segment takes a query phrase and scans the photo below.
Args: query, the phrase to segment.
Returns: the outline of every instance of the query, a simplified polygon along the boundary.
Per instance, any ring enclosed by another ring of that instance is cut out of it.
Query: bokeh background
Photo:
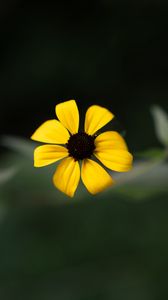
[[[168,20],[168,1],[160,0],[133,1],[129,0],[65,1],[52,1],[34,2],[13,0],[7,0],[0,3],[0,29],[1,37],[0,60],[0,133],[1,137],[0,168],[0,296],[2,300],[10,299],[61,300],[128,300],[168,300],[168,294],[168,184],[168,174],[166,140],[168,133],[167,117],[164,112],[168,111],[168,51],[167,42]],[[95,197],[90,196],[81,185],[73,200],[64,196],[53,187],[51,179],[55,166],[38,170],[33,168],[33,150],[35,146],[29,139],[34,130],[44,121],[54,117],[54,107],[58,103],[70,99],[76,99],[83,119],[87,107],[92,104],[105,105],[117,116],[111,127],[123,133],[135,158],[133,171],[128,174],[117,174],[118,186]]]

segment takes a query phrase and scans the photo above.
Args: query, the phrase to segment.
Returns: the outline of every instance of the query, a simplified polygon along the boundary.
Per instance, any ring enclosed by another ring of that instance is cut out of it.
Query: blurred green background
[[[168,299],[168,179],[168,116],[168,58],[167,54],[168,6],[167,1],[160,0],[133,1],[129,0],[69,1],[50,1],[36,2],[7,0],[0,3],[1,42],[0,55],[0,97],[1,101],[0,118],[0,239],[0,299],[5,300],[16,299],[51,300],[55,299],[64,300],[161,300]],[[87,107],[92,104],[106,105],[116,116],[111,128],[124,133],[129,147],[135,158],[133,171],[127,174],[113,174],[117,182],[116,187],[94,197],[88,194],[84,188],[80,186],[74,199],[70,199],[59,192],[53,187],[51,178],[56,166],[39,169],[33,169],[33,150],[35,146],[29,139],[34,130],[44,121],[55,117],[54,108],[57,103],[72,98],[76,99],[83,119]]]

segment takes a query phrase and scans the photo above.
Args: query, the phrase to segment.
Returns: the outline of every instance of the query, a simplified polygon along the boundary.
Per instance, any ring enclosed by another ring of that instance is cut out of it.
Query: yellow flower
[[[106,167],[112,170],[122,172],[129,171],[132,166],[132,156],[128,151],[127,145],[121,135],[114,131],[108,131],[96,135],[97,131],[111,121],[115,117],[110,111],[103,107],[96,105],[89,107],[86,113],[85,119],[84,130],[79,132],[79,112],[75,100],[71,100],[58,104],[55,109],[58,120],[55,119],[44,122],[35,132],[31,137],[31,139],[39,142],[47,143],[48,144],[37,147],[34,152],[34,167],[42,167],[53,163],[59,160],[63,159],[58,166],[54,175],[53,178],[54,185],[61,191],[67,195],[73,197],[79,182],[81,173],[81,178],[88,191],[93,194],[100,192],[114,183],[112,178],[102,166],[95,161],[91,159],[94,156]],[[81,172],[80,169],[79,161],[82,160]]]

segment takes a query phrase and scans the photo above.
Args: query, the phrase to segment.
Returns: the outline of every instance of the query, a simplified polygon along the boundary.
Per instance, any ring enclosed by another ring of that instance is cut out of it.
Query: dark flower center
[[[81,132],[73,135],[69,138],[67,145],[66,145],[69,152],[69,156],[71,156],[76,160],[81,160],[85,158],[90,158],[92,155],[95,148],[95,146],[94,141],[95,137],[87,134],[85,132]]]

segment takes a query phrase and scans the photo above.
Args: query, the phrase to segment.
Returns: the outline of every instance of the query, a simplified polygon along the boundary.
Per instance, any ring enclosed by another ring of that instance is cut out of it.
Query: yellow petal
[[[37,167],[42,167],[53,163],[59,160],[68,156],[68,150],[64,147],[56,145],[44,145],[37,147],[34,152],[34,166]]]
[[[76,104],[75,100],[70,100],[56,105],[55,111],[56,109],[56,114],[61,123],[69,130],[71,134],[74,134],[78,132],[79,124],[79,113],[78,108]]]
[[[124,172],[129,171],[132,167],[133,156],[128,151],[124,150],[120,150],[107,149],[102,147],[102,149],[98,151],[95,150],[94,155],[108,168],[112,170],[120,172]]]
[[[97,131],[104,126],[114,118],[114,116],[110,111],[103,107],[96,105],[92,105],[94,106],[89,107],[86,113],[85,122],[85,132],[90,135],[92,135]]]
[[[112,131],[105,131],[107,132],[102,133],[96,137],[95,141],[96,151],[103,151],[105,149],[117,149],[128,150],[127,146],[123,138],[118,132]]]
[[[61,191],[67,195],[71,197],[73,197],[78,185],[80,178],[80,170],[79,163],[72,158],[71,157],[67,157],[69,158],[66,158],[59,164],[53,177],[53,181],[55,186]]]
[[[45,122],[34,132],[34,133],[31,137],[31,139],[39,142],[50,143],[62,144],[66,144],[70,136],[67,130],[59,121],[55,120],[49,120]]]
[[[102,191],[113,184],[114,182],[110,175],[97,163],[92,160],[88,159],[85,159],[82,164],[81,175],[82,180],[84,184],[90,193],[95,194]]]

